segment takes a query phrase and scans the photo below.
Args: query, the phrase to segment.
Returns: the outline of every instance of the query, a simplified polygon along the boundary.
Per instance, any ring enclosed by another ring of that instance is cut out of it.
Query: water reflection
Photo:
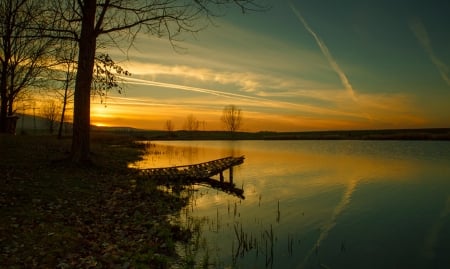
[[[210,143],[202,141],[192,141],[188,142],[178,141],[171,141],[169,142],[142,142],[146,144],[146,153],[143,158],[144,159],[130,165],[131,167],[142,168],[154,168],[172,166],[176,166],[199,163],[230,156],[242,156],[239,149],[240,145],[234,141],[225,141],[218,143]]]
[[[198,218],[202,219],[202,235],[207,243],[203,254],[208,253],[210,267],[259,268],[387,268],[395,267],[406,268],[448,267],[450,259],[447,255],[450,249],[450,167],[450,143],[440,142],[313,141],[203,141],[199,142],[157,142],[145,161],[135,165],[139,167],[156,167],[201,162],[231,155],[246,155],[246,162],[234,171],[236,184],[244,187],[247,200],[241,200],[218,191],[196,186],[190,207],[184,211],[185,220]]]
[[[426,259],[432,260],[436,259],[436,254],[437,256],[436,250],[439,246],[439,239],[443,237],[441,233],[445,233],[445,225],[448,221],[450,212],[450,196],[448,196],[446,201],[441,212],[438,217],[435,221],[431,226],[425,237],[425,241],[424,245],[423,254]]]

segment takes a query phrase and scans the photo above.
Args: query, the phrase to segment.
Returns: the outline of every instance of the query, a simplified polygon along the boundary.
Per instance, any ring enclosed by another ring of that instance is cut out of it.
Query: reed
[[[206,252],[203,258],[201,268],[209,268],[209,253],[207,249],[206,248]]]
[[[216,208],[217,209],[216,213],[217,211],[216,216],[216,231],[218,234],[219,230],[219,225],[220,227],[219,222],[219,210],[220,209]]]
[[[279,223],[280,221],[280,214],[281,216],[280,207],[280,202],[278,199],[277,209],[277,213],[276,222]]]
[[[267,252],[266,253],[266,266],[271,265],[273,264],[274,252],[274,237],[272,225],[271,223],[270,228],[270,234],[267,230],[266,233],[270,241],[270,256],[267,255]],[[267,251],[267,249],[265,250]],[[267,247],[267,244],[266,245]]]
[[[238,256],[242,257],[249,252],[255,249],[256,249],[257,257],[259,253],[259,243],[257,239],[253,234],[252,232],[248,233],[243,231],[242,224],[241,225],[235,224],[234,227],[234,231],[236,236],[237,242],[237,248],[235,252],[234,249],[234,242],[233,240],[232,250],[236,259]]]
[[[288,255],[291,256],[293,255],[293,248],[294,236],[289,233],[288,234],[288,238],[287,242],[288,246]]]

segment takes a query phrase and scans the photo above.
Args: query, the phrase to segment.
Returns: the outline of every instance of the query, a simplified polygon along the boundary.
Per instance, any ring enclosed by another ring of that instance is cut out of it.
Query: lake
[[[191,203],[180,214],[181,221],[191,227],[195,227],[199,232],[196,246],[180,248],[180,252],[193,256],[199,264],[205,264],[212,268],[450,268],[450,143],[435,141],[160,141],[151,143],[144,160],[133,165],[137,167],[159,167],[198,163],[227,156],[245,156],[245,162],[234,169],[234,181],[237,187],[244,189],[244,199],[204,186],[196,186],[190,189]]]

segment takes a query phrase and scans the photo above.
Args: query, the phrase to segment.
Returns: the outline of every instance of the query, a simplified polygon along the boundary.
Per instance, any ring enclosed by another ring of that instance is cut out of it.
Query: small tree
[[[172,121],[171,120],[167,120],[165,123],[165,128],[168,132],[170,135],[174,130],[174,125]]]
[[[232,136],[241,126],[242,122],[242,110],[234,105],[228,105],[224,107],[223,112],[221,119],[221,120],[224,124],[226,129],[230,132]]]
[[[64,125],[64,122],[67,117],[66,113],[69,103],[73,102],[73,98],[74,94],[73,90],[74,86],[76,70],[77,66],[76,62],[77,44],[76,42],[64,40],[61,40],[61,44],[59,48],[55,52],[55,56],[59,66],[60,66],[60,70],[56,69],[55,75],[57,76],[53,79],[61,85],[56,92],[62,99],[61,115],[59,123],[58,132],[58,139],[62,138],[62,134]]]
[[[53,132],[55,128],[56,123],[60,114],[61,109],[57,103],[53,100],[51,100],[42,107],[42,116],[47,119],[47,122],[50,134],[53,134]]]
[[[184,129],[191,132],[194,131],[198,131],[200,124],[200,123],[193,114],[189,114],[186,119],[184,127],[186,128]]]

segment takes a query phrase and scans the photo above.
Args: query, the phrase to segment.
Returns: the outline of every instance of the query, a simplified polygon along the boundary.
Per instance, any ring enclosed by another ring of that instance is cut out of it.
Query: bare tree
[[[184,126],[185,130],[192,132],[193,131],[198,131],[200,124],[200,123],[193,114],[189,114],[186,119],[185,124]]]
[[[206,125],[207,125],[206,121],[202,120],[204,121],[200,121],[202,122],[200,123],[202,127],[203,131],[206,131]]]
[[[14,102],[19,95],[25,90],[33,86],[38,86],[42,81],[42,76],[40,76],[47,68],[49,64],[48,57],[49,50],[52,50],[52,40],[47,38],[43,37],[41,32],[37,31],[33,24],[36,18],[40,15],[42,10],[39,1],[29,0],[2,0],[0,3],[0,32],[2,35],[0,42],[0,132],[7,132],[6,128],[7,124],[6,120],[8,115],[12,115],[14,111]]]
[[[53,132],[61,110],[60,106],[53,100],[51,100],[46,103],[43,106],[41,111],[42,115],[47,121],[50,134],[53,134]]]
[[[173,124],[172,120],[167,120],[165,123],[165,129],[170,133],[172,133],[174,130],[174,122]]]
[[[53,23],[48,30],[48,35],[55,35],[63,39],[71,39],[78,41],[78,67],[75,86],[73,136],[71,153],[72,162],[90,162],[90,94],[93,77],[94,63],[99,37],[109,38],[116,45],[126,43],[131,44],[139,32],[143,32],[160,37],[166,37],[173,43],[180,39],[180,34],[197,32],[204,28],[211,18],[221,14],[221,7],[234,4],[241,8],[243,12],[254,10],[260,10],[265,8],[257,3],[257,0],[217,0],[183,1],[165,0],[153,1],[105,0],[52,0],[50,9],[45,15],[47,21],[52,19]]]
[[[221,119],[221,120],[224,124],[226,128],[232,135],[241,127],[242,121],[242,110],[234,105],[228,105],[224,107],[223,112]]]
[[[73,101],[74,92],[73,90],[75,81],[75,77],[77,66],[76,60],[77,46],[76,42],[68,40],[60,40],[60,45],[55,54],[55,59],[58,64],[55,71],[55,76],[54,80],[61,86],[57,88],[56,92],[62,100],[61,113],[58,130],[58,139],[62,138],[62,134],[65,120],[67,118],[66,113],[68,105]]]

